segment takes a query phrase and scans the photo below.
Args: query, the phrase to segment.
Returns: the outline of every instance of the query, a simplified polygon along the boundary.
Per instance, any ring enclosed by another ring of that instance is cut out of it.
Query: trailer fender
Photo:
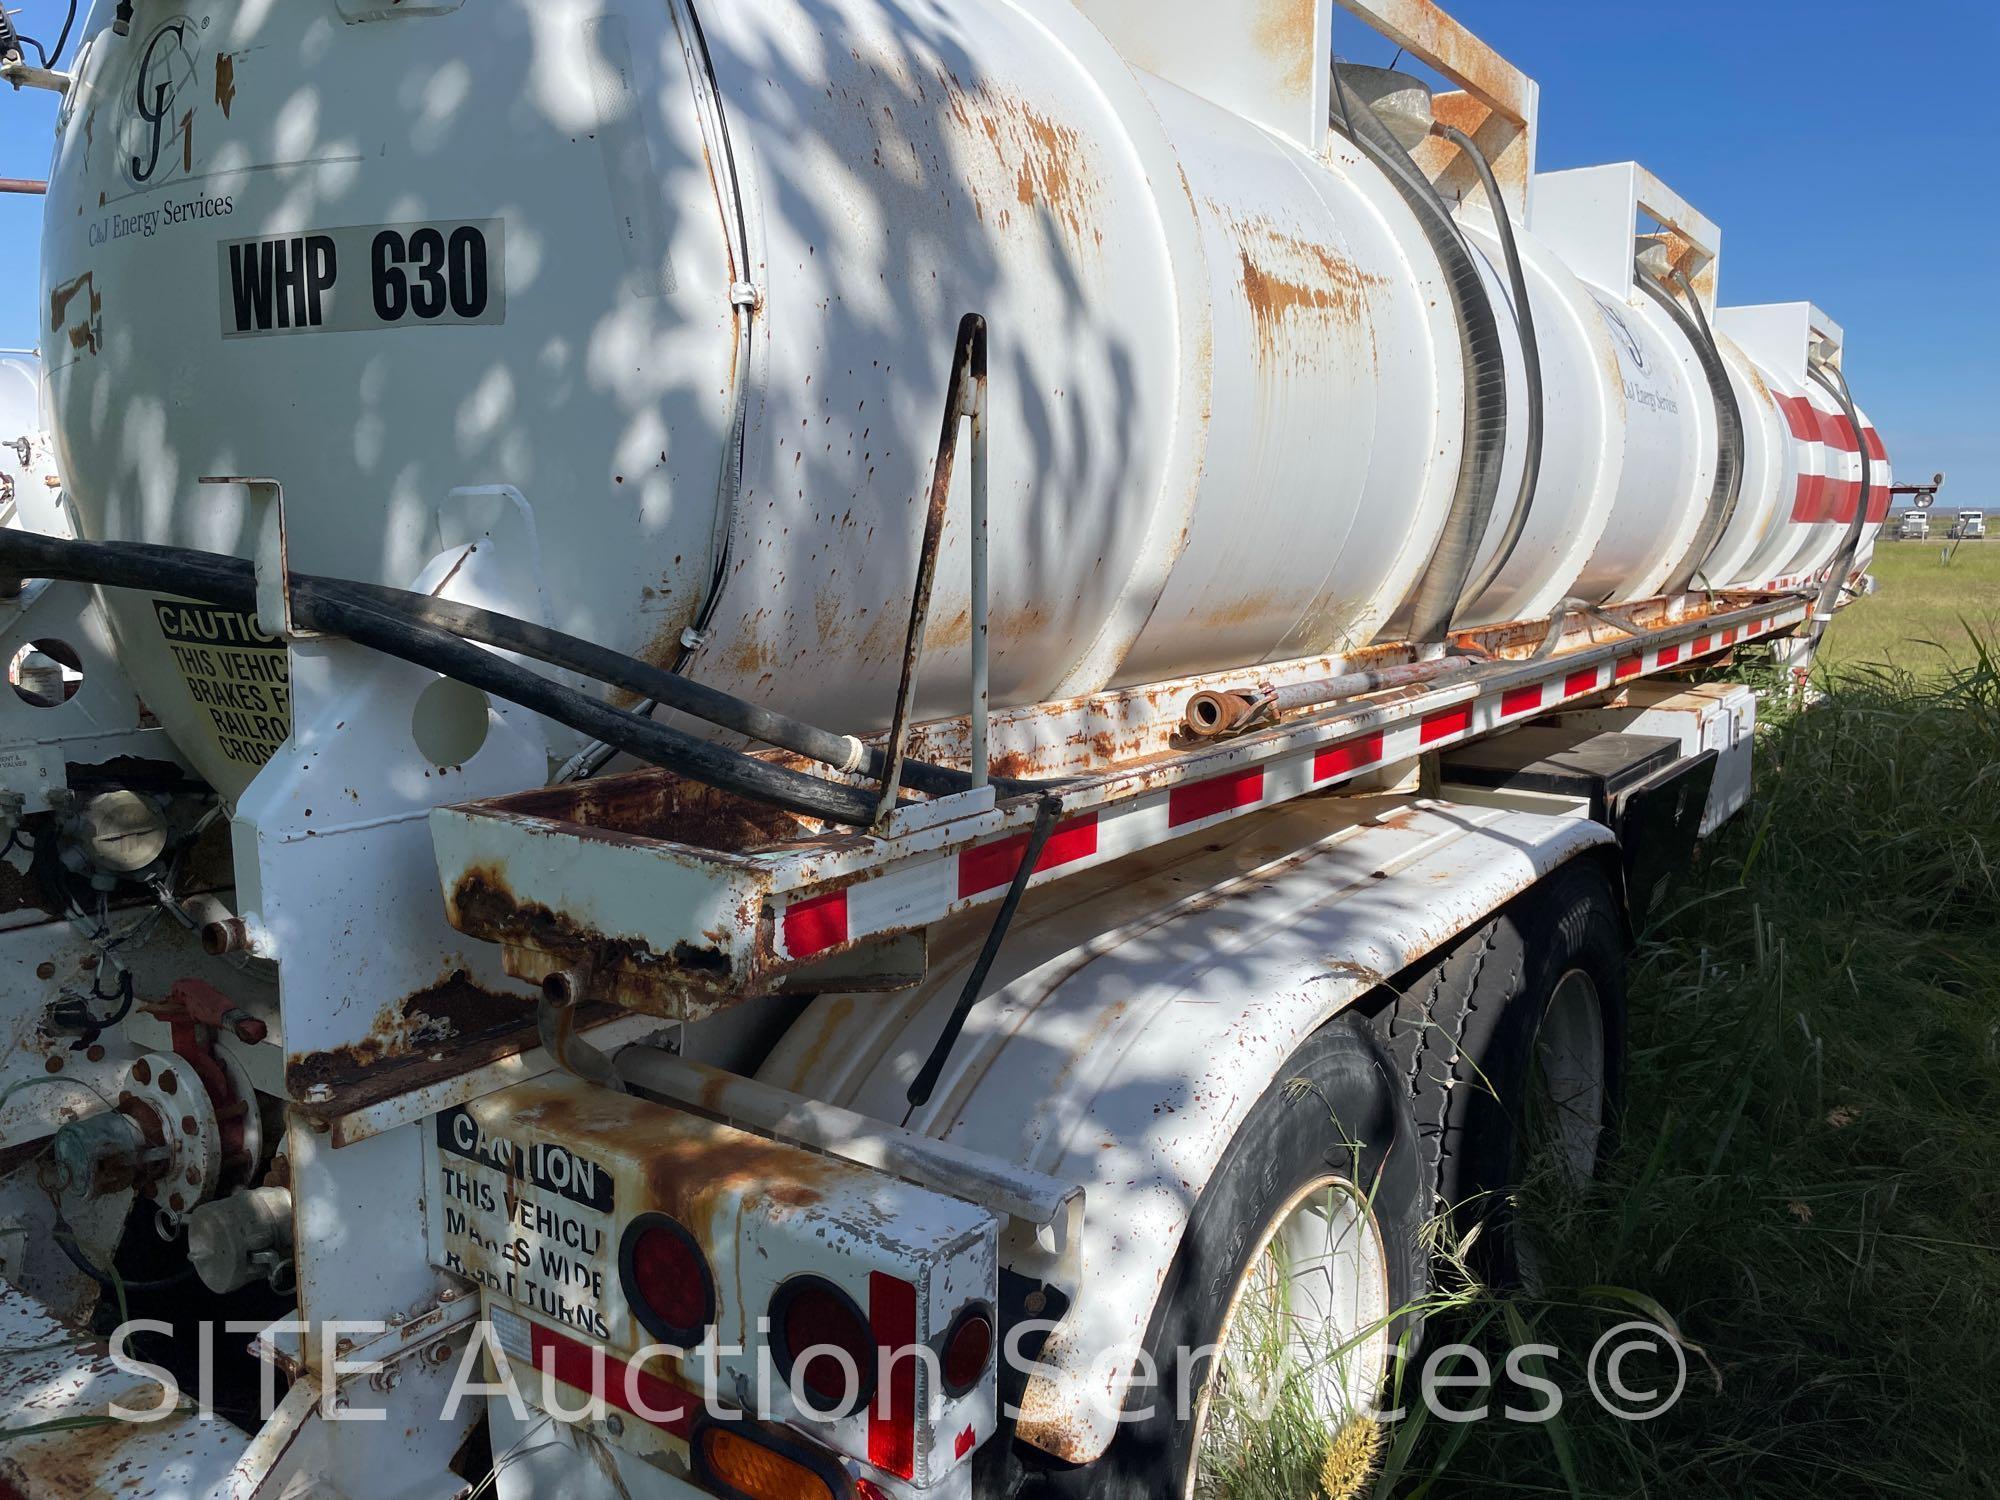
[[[905,1093],[952,1007],[990,918],[950,923],[936,937],[930,977],[902,995],[822,995],[790,1030],[758,1073],[762,1081],[856,1110],[1086,1187],[1082,1240],[1056,1265],[1031,1233],[1003,1233],[1001,1260],[1010,1271],[1057,1284],[1069,1301],[1027,1376],[1016,1435],[1066,1463],[1091,1462],[1108,1448],[1158,1295],[1198,1197],[1246,1114],[1302,1040],[1332,1017],[1572,859],[1613,842],[1610,831],[1586,818],[1380,797],[1307,800],[1241,824],[1183,840],[1028,896],[930,1103],[912,1112]]]

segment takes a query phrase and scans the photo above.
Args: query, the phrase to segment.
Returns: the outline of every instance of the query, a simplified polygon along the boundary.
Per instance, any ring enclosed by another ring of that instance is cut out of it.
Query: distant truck
[[[1983,540],[1986,536],[1986,522],[1982,510],[1961,510],[1947,534],[1950,540]]]
[[[1914,509],[1902,513],[1898,519],[1898,525],[1895,533],[1896,539],[1921,541],[1928,540],[1930,536],[1930,525],[1928,511]]]

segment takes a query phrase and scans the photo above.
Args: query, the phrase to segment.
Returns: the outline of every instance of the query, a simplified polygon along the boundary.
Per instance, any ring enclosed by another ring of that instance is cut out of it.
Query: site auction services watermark
[[[935,1394],[947,1389],[939,1353],[924,1343],[876,1351],[874,1369],[864,1368],[850,1349],[830,1344],[799,1350],[782,1372],[771,1354],[768,1320],[759,1320],[760,1343],[749,1347],[712,1337],[692,1349],[655,1344],[626,1355],[507,1315],[459,1325],[390,1362],[374,1352],[403,1342],[401,1329],[379,1322],[204,1323],[198,1326],[200,1387],[213,1375],[216,1337],[257,1334],[263,1341],[287,1340],[313,1374],[325,1420],[378,1421],[388,1418],[389,1395],[408,1367],[423,1370],[447,1423],[469,1402],[504,1399],[517,1420],[528,1421],[531,1407],[567,1422],[598,1421],[620,1412],[666,1427],[694,1418],[832,1421],[872,1409],[886,1416],[895,1391],[914,1391],[908,1370],[921,1370],[922,1390]],[[1299,1381],[1324,1389],[1380,1389],[1376,1403],[1353,1412],[1386,1424],[1406,1420],[1418,1407],[1446,1423],[1551,1421],[1571,1397],[1555,1378],[1568,1357],[1553,1344],[1526,1343],[1498,1352],[1450,1342],[1409,1353],[1399,1345],[1358,1380],[1346,1361],[1280,1362],[1275,1369],[1246,1370],[1227,1364],[1232,1404],[1253,1419],[1269,1416]],[[1622,1421],[1648,1421],[1670,1411],[1684,1392],[1689,1369],[1681,1339],[1656,1324],[1632,1319],[1603,1332],[1582,1362],[1583,1387],[1598,1407]],[[1183,1419],[1194,1413],[1221,1352],[1213,1346],[1187,1349],[1163,1373],[1149,1353],[1126,1346],[1101,1353],[1086,1383],[1115,1423],[1151,1421],[1165,1402]],[[190,1406],[206,1415],[214,1410],[211,1390],[186,1390],[171,1371],[132,1352],[135,1335],[175,1336],[174,1325],[142,1318],[120,1326],[109,1339],[108,1355],[118,1370],[150,1381],[108,1408],[112,1419],[135,1423],[160,1421]],[[1061,1373],[1033,1357],[1056,1324],[1031,1319],[1010,1327],[998,1355],[1015,1377],[1004,1389]],[[280,1401],[273,1360],[262,1361],[261,1409],[267,1421]],[[1008,1421],[1021,1413],[1003,1400]]]

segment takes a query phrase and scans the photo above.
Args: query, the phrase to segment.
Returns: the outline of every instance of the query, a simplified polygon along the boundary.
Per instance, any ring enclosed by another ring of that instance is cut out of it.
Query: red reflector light
[[[785,1282],[773,1297],[770,1322],[773,1351],[780,1374],[820,1412],[851,1412],[867,1401],[875,1388],[878,1352],[871,1329],[853,1299],[834,1284],[820,1277],[800,1276]],[[852,1362],[851,1369],[832,1351],[838,1350]]]
[[[984,1375],[994,1349],[994,1328],[990,1310],[975,1304],[961,1312],[946,1338],[942,1361],[942,1379],[947,1394],[954,1399],[972,1390]]]
[[[635,1317],[652,1336],[668,1344],[688,1350],[700,1344],[715,1315],[713,1279],[705,1255],[686,1227],[663,1214],[649,1213],[634,1218],[626,1228],[620,1246],[620,1280]]]

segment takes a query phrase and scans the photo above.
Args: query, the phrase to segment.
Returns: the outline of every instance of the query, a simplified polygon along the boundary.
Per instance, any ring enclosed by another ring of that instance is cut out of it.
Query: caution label
[[[603,1342],[612,1336],[604,1309],[607,1289],[616,1287],[615,1188],[611,1172],[601,1163],[556,1142],[517,1138],[487,1129],[462,1105],[436,1115],[432,1148],[429,1232],[431,1259],[435,1263],[555,1322]]]
[[[290,736],[292,716],[288,677],[289,657],[283,640],[264,631],[251,615],[202,603],[156,598],[153,605],[163,636],[194,702],[208,714],[220,750],[232,761],[253,769],[262,767]]]

